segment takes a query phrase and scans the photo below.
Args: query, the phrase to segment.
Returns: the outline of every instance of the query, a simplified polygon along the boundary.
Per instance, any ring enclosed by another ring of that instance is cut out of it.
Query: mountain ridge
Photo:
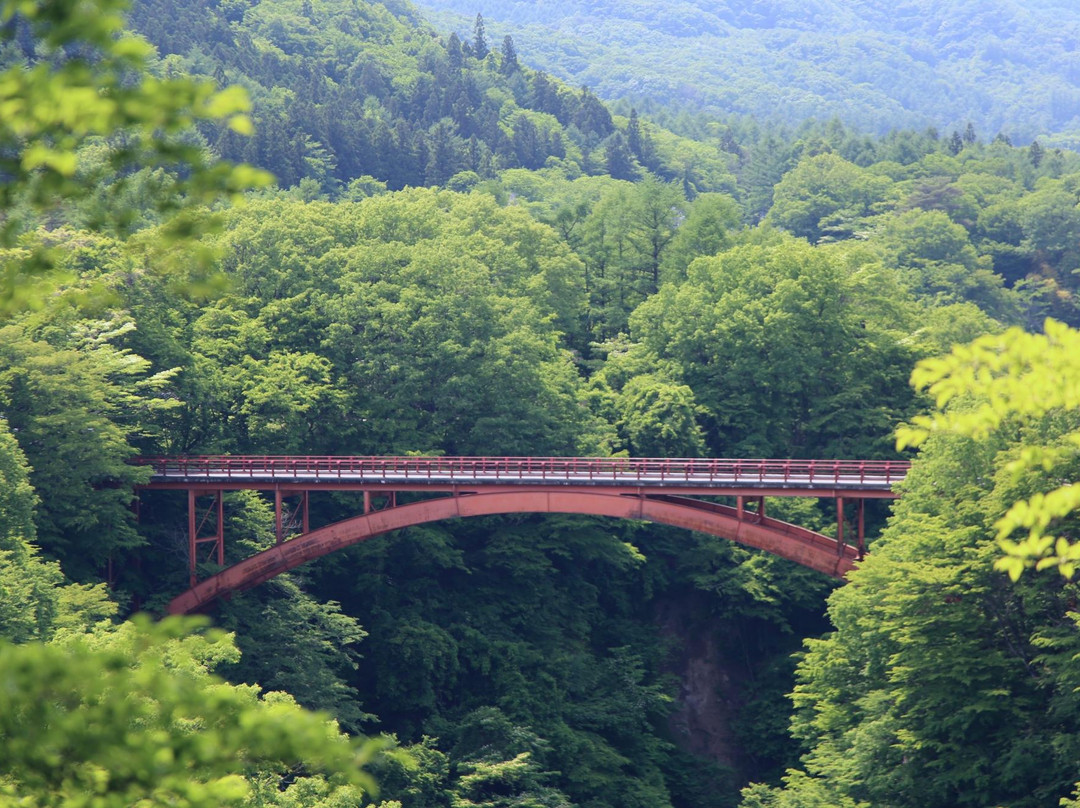
[[[493,35],[512,35],[529,63],[569,82],[587,85],[604,99],[646,97],[702,107],[713,115],[741,114],[790,125],[834,116],[865,131],[931,126],[942,129],[961,129],[970,121],[989,138],[1001,131],[1019,143],[1054,134],[1070,137],[1080,131],[1080,11],[1053,0],[1023,5],[1007,0],[942,5],[928,0],[844,4],[827,0],[805,4],[778,2],[665,2],[646,5],[625,0],[547,4],[524,3],[520,0],[420,0],[419,4],[437,26],[466,31],[479,9]]]

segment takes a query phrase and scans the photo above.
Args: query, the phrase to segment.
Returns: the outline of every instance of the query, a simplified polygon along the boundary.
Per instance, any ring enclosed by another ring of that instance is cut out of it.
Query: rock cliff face
[[[741,750],[733,727],[746,700],[743,691],[749,672],[744,652],[733,644],[724,643],[717,620],[709,615],[701,597],[691,593],[685,597],[665,599],[657,602],[656,623],[671,646],[667,671],[678,679],[679,687],[676,704],[668,722],[672,740],[685,750],[730,767],[741,773],[746,772],[749,762]]]

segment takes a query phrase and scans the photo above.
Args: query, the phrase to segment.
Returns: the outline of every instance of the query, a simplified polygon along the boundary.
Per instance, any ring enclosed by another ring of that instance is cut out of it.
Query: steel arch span
[[[763,550],[836,578],[842,578],[858,558],[860,549],[815,532],[759,514],[681,496],[654,495],[648,496],[575,490],[544,490],[536,491],[498,491],[462,494],[420,501],[371,512],[314,529],[246,559],[192,586],[169,603],[169,614],[183,614],[201,611],[216,599],[255,586],[304,563],[384,533],[426,523],[457,518],[518,513],[556,513],[602,516],[653,522],[703,532]]]

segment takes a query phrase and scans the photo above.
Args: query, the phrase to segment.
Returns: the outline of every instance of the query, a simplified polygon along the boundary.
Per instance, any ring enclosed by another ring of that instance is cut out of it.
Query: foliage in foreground
[[[137,212],[131,205],[118,204],[133,182],[131,174],[141,168],[163,169],[146,185],[145,206],[170,214],[170,226],[159,235],[173,245],[210,226],[202,207],[267,181],[266,173],[221,162],[190,135],[197,121],[216,120],[238,133],[251,132],[246,93],[238,87],[218,91],[213,84],[184,77],[163,79],[148,74],[152,47],[124,31],[127,3],[122,0],[20,2],[5,0],[0,9],[0,199],[0,316],[36,305],[58,284],[74,277],[58,270],[56,253],[39,241],[8,251],[41,213],[51,214],[93,195],[99,184],[108,189],[107,197],[97,199],[88,223],[93,228],[130,229]]]
[[[1043,422],[1050,416],[1066,418],[1080,408],[1080,332],[1052,320],[1046,320],[1043,334],[1028,334],[1017,328],[961,346],[944,358],[921,362],[913,374],[913,384],[926,389],[934,397],[938,412],[917,418],[898,432],[900,445],[918,445],[934,433],[947,432],[983,440],[1008,423],[1024,426]],[[1080,542],[1073,541],[1072,522],[1062,522],[1080,507],[1080,483],[1066,483],[1053,487],[1041,486],[1035,493],[1011,505],[996,524],[998,541],[1007,555],[994,564],[1016,581],[1027,566],[1042,570],[1056,566],[1064,577],[1072,579],[1080,559]],[[1080,449],[1080,427],[1054,437],[1054,442],[1025,445],[1019,456],[1006,467],[1016,480],[1041,478],[1051,485],[1069,477],[1067,471]],[[1009,539],[1018,530],[1028,532],[1019,542]]]
[[[790,772],[783,791],[756,786],[744,792],[744,807],[863,803],[878,806],[1039,806],[1066,799],[1077,781],[1080,733],[1078,591],[1073,578],[1077,524],[1074,481],[1080,468],[1077,457],[1076,332],[1050,320],[1043,335],[1014,330],[957,348],[948,357],[919,364],[912,381],[934,393],[940,410],[901,430],[900,441],[924,444],[888,528],[847,585],[830,596],[829,615],[836,630],[821,640],[808,640],[797,673],[792,731],[804,743],[803,770]],[[1063,576],[1020,576],[1030,566],[1059,568]],[[1018,528],[1030,533],[1018,543],[1005,538]],[[1012,584],[994,569],[1010,572]]]
[[[0,646],[0,739],[5,753],[0,758],[0,804],[61,807],[153,805],[212,806],[249,804],[253,791],[249,778],[325,776],[333,790],[359,800],[375,786],[365,768],[384,743],[368,741],[357,744],[343,737],[327,717],[302,711],[287,694],[260,694],[258,687],[230,685],[210,675],[209,667],[237,655],[229,637],[222,633],[188,634],[194,623],[169,620],[154,626],[142,619],[111,630],[65,636],[50,642]]]

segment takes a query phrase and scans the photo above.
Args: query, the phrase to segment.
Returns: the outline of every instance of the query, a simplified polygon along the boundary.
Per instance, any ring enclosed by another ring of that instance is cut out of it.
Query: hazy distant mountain
[[[696,104],[719,113],[743,113],[790,122],[834,116],[862,128],[879,131],[895,127],[928,126],[963,129],[970,120],[984,138],[1002,131],[1020,142],[1045,133],[1080,132],[1080,3],[1069,0],[780,0],[415,0],[438,26],[469,34],[476,14],[482,12],[492,45],[510,33],[523,60],[553,74],[593,88],[602,97],[635,97]]]

